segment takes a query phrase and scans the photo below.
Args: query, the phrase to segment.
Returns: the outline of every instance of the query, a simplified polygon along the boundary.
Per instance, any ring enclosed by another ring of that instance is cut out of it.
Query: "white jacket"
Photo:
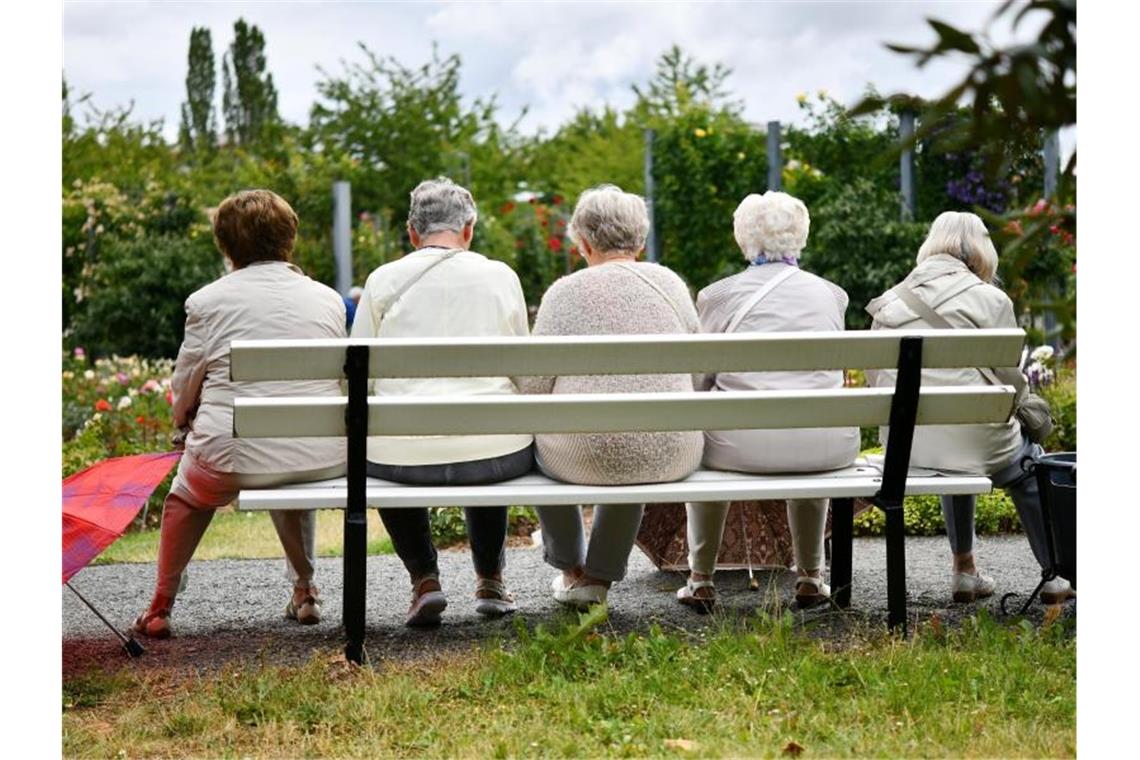
[[[1017,328],[1011,299],[998,288],[979,280],[960,259],[947,255],[934,255],[921,262],[904,280],[920,299],[957,329]],[[915,466],[959,473],[990,475],[1010,465],[1020,447],[1022,438],[1019,421],[1014,416],[1006,423],[979,425],[916,426],[910,463]],[[888,291],[868,304],[866,310],[873,317],[872,329],[933,328],[901,301],[895,293]],[[987,385],[986,379],[976,368],[923,370],[922,386]],[[867,373],[868,383],[874,386],[894,386],[896,373],[893,369]],[[888,427],[880,430],[880,442],[887,443]],[[975,286],[962,290],[973,282]]]
[[[808,428],[798,429],[706,431],[704,463],[714,469],[764,473],[821,471],[841,468],[850,465],[859,452],[860,436],[858,428]],[[776,287],[751,309],[736,328],[736,333],[843,330],[848,296],[839,286],[801,269]],[[725,332],[736,313],[756,291],[789,267],[787,263],[774,262],[748,267],[745,271],[711,284],[699,293],[697,303],[703,333]],[[842,388],[843,371],[791,371],[785,372],[725,372],[706,377],[705,385],[716,391],[811,389]]]
[[[505,264],[471,251],[463,251],[437,264],[392,304],[393,300],[406,283],[448,252],[446,248],[423,248],[373,270],[366,282],[351,331],[352,337],[408,338],[415,337],[528,336],[527,307],[517,275]],[[534,438],[528,434],[514,435],[414,436],[369,437],[368,460],[383,464],[408,466],[472,461],[508,455],[528,447]],[[508,377],[438,378],[381,379],[374,381],[373,392],[378,395],[412,395],[416,396],[509,394],[519,392]]]
[[[271,439],[236,439],[232,436],[234,396],[342,395],[338,381],[233,382],[230,378],[230,341],[245,339],[345,338],[345,305],[336,291],[305,276],[296,266],[285,262],[258,262],[232,272],[193,293],[185,302],[186,317],[185,334],[172,376],[174,426],[190,428],[185,449],[200,465],[217,472],[247,474],[287,473],[331,467],[345,461],[344,442],[339,439],[319,438]]]

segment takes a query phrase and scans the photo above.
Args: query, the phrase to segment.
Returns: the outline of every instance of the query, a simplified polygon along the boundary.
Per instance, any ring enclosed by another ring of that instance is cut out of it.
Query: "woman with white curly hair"
[[[872,329],[1016,328],[1017,324],[1011,299],[994,284],[998,257],[983,220],[973,213],[949,211],[938,215],[918,252],[915,267],[901,283],[869,303],[865,309],[873,318]],[[1036,559],[1043,568],[1049,565],[1047,542],[1036,478],[1022,468],[1023,461],[1042,455],[1043,448],[1029,439],[1015,415],[1006,423],[979,425],[923,426],[915,428],[911,457],[914,466],[952,472],[987,475],[996,487],[1003,488],[1013,501]],[[953,557],[952,598],[957,602],[970,602],[994,593],[994,580],[977,571],[973,549],[976,496],[942,496],[942,506]],[[977,385],[990,382],[978,368],[923,370],[922,386]],[[1047,604],[1060,603],[1076,595],[1069,582],[1059,577],[1042,586],[1040,597]],[[993,371],[1005,383],[1023,388],[1026,381],[1019,371],[999,369]],[[867,372],[871,385],[894,386],[895,371]]]
[[[742,201],[734,213],[734,236],[749,266],[742,272],[711,284],[698,294],[697,307],[703,333],[751,332],[830,331],[843,329],[848,297],[839,286],[800,269],[797,262],[809,234],[809,214],[803,202],[785,193],[770,191],[763,195],[751,194]],[[847,467],[859,453],[859,428],[817,428],[803,429],[707,431],[705,435],[704,466],[713,469],[757,473],[785,473],[823,471]],[[787,509],[797,569],[796,599],[799,606],[811,606],[827,599],[831,591],[823,580],[824,542],[828,499],[789,499]],[[681,603],[706,611],[715,604],[713,577],[729,502],[707,502],[688,504],[688,530],[690,579],[676,594]],[[842,388],[842,370],[779,372],[726,372],[704,377],[703,389],[728,392],[733,391]]]

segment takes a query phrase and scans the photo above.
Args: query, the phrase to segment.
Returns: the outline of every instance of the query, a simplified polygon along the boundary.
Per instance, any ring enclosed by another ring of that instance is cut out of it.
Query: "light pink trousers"
[[[265,488],[292,483],[334,478],[344,474],[344,465],[314,470],[286,473],[248,474],[217,472],[202,466],[190,454],[184,454],[170,491],[164,502],[158,557],[156,594],[172,598],[185,586],[185,571],[217,508],[231,503],[242,488]],[[288,510],[271,512],[271,517],[285,553],[285,576],[295,587],[306,588],[312,584],[315,560],[315,511]]]

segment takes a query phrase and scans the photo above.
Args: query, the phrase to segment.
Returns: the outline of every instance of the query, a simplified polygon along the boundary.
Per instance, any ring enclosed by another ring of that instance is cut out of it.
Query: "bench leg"
[[[905,528],[903,507],[900,505],[885,509],[886,523],[887,558],[888,624],[890,630],[896,630],[901,626],[902,635],[906,638],[907,632],[905,557]]]
[[[853,533],[853,522],[854,506],[852,498],[836,498],[831,501],[832,517],[832,533],[831,542],[832,548],[831,581],[836,606],[846,609],[850,607],[852,577]]]
[[[367,549],[367,522],[365,513],[356,514],[351,510],[346,510],[344,526],[343,579],[343,621],[347,642],[345,648],[345,656],[350,662],[361,664],[363,660],[363,651],[365,624],[366,557]]]

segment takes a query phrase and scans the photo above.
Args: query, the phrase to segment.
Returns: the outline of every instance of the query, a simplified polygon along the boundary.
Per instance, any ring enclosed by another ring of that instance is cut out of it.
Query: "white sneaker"
[[[1059,577],[1046,583],[1042,587],[1040,593],[1040,597],[1043,604],[1050,605],[1060,604],[1071,598],[1075,598],[1076,594],[1069,581]]]
[[[555,601],[584,611],[594,604],[605,604],[609,589],[605,586],[598,584],[570,588],[565,586],[562,573],[558,573],[552,581],[551,586]]]
[[[954,573],[952,577],[952,598],[955,603],[971,603],[977,599],[990,596],[994,593],[995,585],[993,579],[978,573],[974,574]]]

